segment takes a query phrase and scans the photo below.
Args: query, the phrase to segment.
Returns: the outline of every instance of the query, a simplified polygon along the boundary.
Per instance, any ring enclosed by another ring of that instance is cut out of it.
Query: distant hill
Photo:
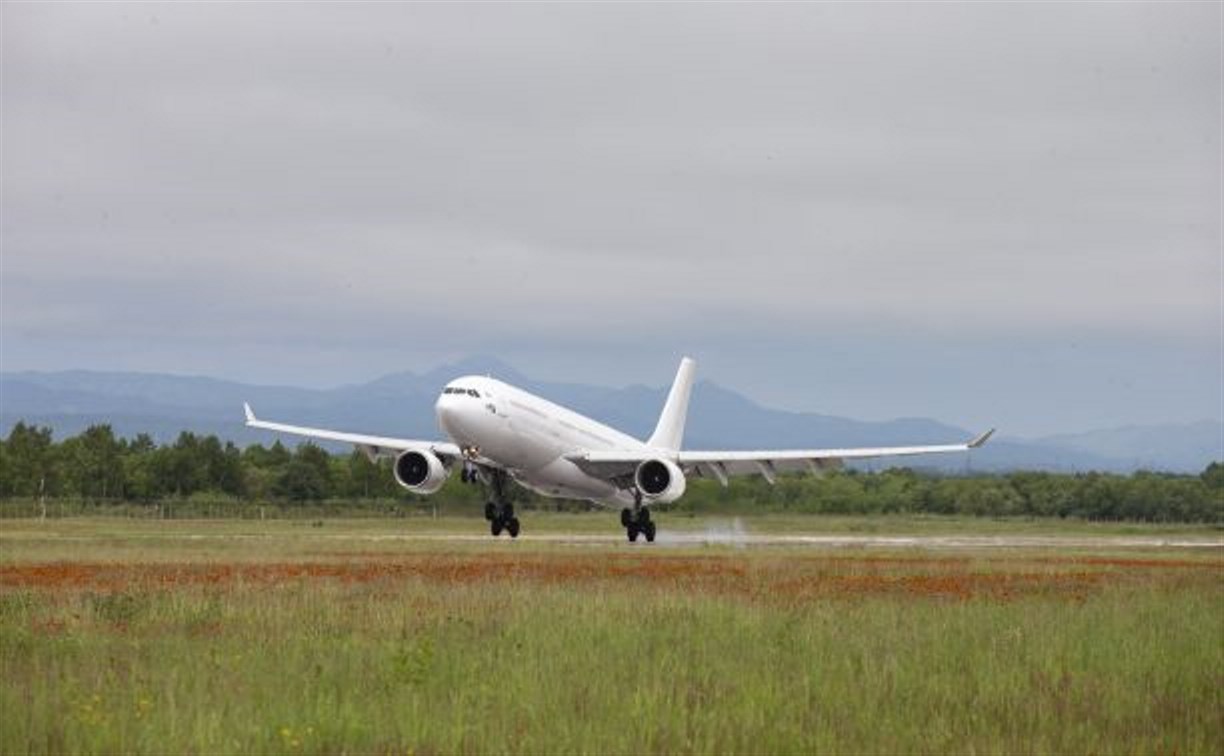
[[[1157,470],[1168,469],[1201,468],[1211,461],[1224,459],[1224,425],[1217,422],[1204,421],[1196,423],[1180,425],[1131,426],[1047,437],[1036,440],[1041,445],[1072,452],[1085,452],[1105,456],[1127,463],[1136,468]]]
[[[439,437],[432,407],[442,385],[461,374],[487,374],[518,385],[642,438],[650,435],[668,387],[633,386],[617,388],[535,381],[494,358],[476,357],[421,373],[399,372],[365,383],[320,390],[281,386],[260,386],[209,378],[143,373],[77,371],[0,373],[0,429],[5,435],[18,420],[52,427],[57,438],[69,437],[96,423],[109,423],[121,436],[147,432],[160,442],[172,441],[182,429],[213,435],[242,444],[271,441],[269,433],[249,431],[242,424],[241,402],[249,401],[264,418],[379,434],[423,438]],[[1195,472],[1224,455],[1224,427],[1216,421],[1182,426],[1132,427],[1034,439],[997,438],[967,459],[964,454],[911,460],[914,465],[951,470],[997,470],[1022,469],[1131,471],[1139,468]],[[695,385],[685,441],[686,448],[808,448],[959,442],[976,433],[922,417],[870,422],[812,413],[796,413],[762,407],[743,396],[709,381]]]

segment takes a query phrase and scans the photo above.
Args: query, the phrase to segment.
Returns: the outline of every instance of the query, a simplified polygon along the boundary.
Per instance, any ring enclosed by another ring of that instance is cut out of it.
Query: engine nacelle
[[[418,494],[432,494],[441,488],[450,472],[437,456],[431,452],[409,450],[400,454],[395,460],[393,470],[396,483]]]
[[[649,459],[640,463],[635,472],[635,484],[645,499],[661,503],[670,503],[681,497],[686,489],[686,479],[681,469],[673,462],[663,459]]]

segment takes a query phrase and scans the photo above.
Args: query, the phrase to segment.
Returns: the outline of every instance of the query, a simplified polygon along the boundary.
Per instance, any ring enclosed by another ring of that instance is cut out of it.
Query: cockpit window
[[[459,387],[445,387],[442,394],[458,394],[467,395],[478,399],[480,396],[479,392],[474,389],[467,389]]]

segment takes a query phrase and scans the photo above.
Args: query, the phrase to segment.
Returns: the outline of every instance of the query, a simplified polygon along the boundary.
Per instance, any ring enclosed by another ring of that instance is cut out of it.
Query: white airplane
[[[492,493],[484,511],[494,537],[504,531],[516,538],[521,526],[506,496],[507,479],[547,497],[587,500],[603,505],[622,505],[621,522],[631,543],[641,535],[653,543],[657,531],[648,505],[673,502],[685,493],[687,475],[718,480],[724,487],[731,475],[759,474],[772,484],[778,472],[825,470],[840,467],[844,460],[966,451],[985,444],[993,429],[963,444],[875,448],[756,451],[684,451],[681,446],[696,362],[683,358],[653,434],[645,443],[585,416],[490,377],[464,376],[446,384],[435,405],[438,426],[452,441],[410,440],[327,430],[258,420],[248,403],[244,405],[247,427],[353,444],[371,459],[392,458],[396,482],[419,495],[438,492],[455,466],[461,466],[463,482],[487,484]]]

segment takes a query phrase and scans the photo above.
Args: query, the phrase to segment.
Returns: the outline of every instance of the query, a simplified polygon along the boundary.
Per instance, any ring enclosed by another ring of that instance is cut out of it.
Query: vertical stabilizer
[[[695,361],[685,356],[682,360],[655,430],[647,442],[649,446],[672,451],[679,451],[682,441],[695,370]]]

